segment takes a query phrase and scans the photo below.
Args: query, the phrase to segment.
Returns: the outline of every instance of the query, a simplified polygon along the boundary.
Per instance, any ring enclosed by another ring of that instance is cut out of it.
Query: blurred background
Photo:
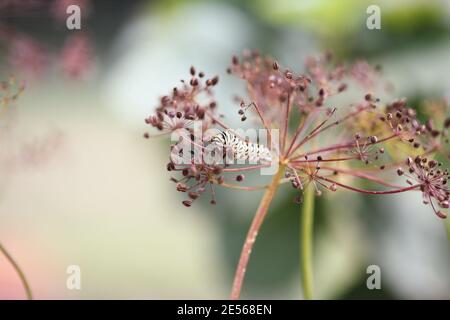
[[[142,135],[147,129],[144,120],[158,103],[158,98],[188,75],[189,66],[193,65],[211,75],[219,74],[221,81],[216,91],[220,107],[230,122],[239,121],[232,99],[235,94],[244,92],[244,84],[225,72],[233,54],[256,48],[301,72],[305,56],[329,50],[345,61],[363,58],[382,66],[385,76],[393,85],[393,96],[406,98],[418,109],[426,107],[425,101],[448,99],[450,94],[450,1],[327,0],[180,1],[0,0],[0,80],[8,80],[11,74],[27,86],[18,100],[9,106],[0,129],[0,240],[21,265],[37,299],[155,299],[178,298],[204,299],[227,298],[244,238],[262,193],[227,191],[220,192],[217,207],[198,200],[190,209],[181,205],[182,196],[175,191],[166,168],[169,142],[166,138],[143,140]],[[362,197],[343,191],[317,200],[314,255],[316,299],[389,299],[448,298],[450,294],[450,245],[445,224],[423,205],[419,194],[406,194],[395,197]],[[299,206],[293,203],[290,188],[286,187],[278,195],[263,226],[251,257],[242,298],[302,299],[299,270]],[[4,257],[0,255],[0,299],[21,299],[25,297],[19,278]],[[67,30],[66,9],[72,3],[81,7],[81,30]],[[367,8],[372,3],[381,8],[381,31],[366,28]],[[375,264],[381,267],[381,290],[368,290],[366,267]],[[66,286],[68,265],[78,265],[81,269],[81,290],[69,290]]]

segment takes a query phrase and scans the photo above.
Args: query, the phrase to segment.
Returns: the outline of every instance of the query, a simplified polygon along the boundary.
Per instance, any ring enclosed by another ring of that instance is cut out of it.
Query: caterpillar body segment
[[[255,162],[270,163],[272,160],[272,154],[268,148],[261,144],[249,142],[242,139],[236,136],[235,134],[228,130],[223,131],[212,137],[211,141],[216,144],[226,149],[230,148],[233,153],[234,157],[238,160],[242,160],[251,162]]]

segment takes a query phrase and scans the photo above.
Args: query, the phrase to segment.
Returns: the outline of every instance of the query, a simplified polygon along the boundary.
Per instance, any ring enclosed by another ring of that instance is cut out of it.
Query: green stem
[[[6,258],[10,263],[13,267],[19,276],[25,290],[27,299],[32,300],[33,299],[32,292],[24,273],[21,269],[17,263],[2,244],[0,242],[0,252],[2,252]]]
[[[305,189],[304,196],[304,201],[301,214],[301,233],[300,231],[301,239],[300,238],[301,246],[301,251],[300,255],[301,259],[301,276],[304,298],[310,301],[313,297],[313,274],[312,251],[313,231],[314,209],[314,191],[312,187]]]
[[[444,224],[447,234],[447,239],[450,247],[450,219],[446,219],[444,220]]]
[[[450,246],[450,219],[445,219],[444,222],[445,229],[447,232],[447,237],[448,243]]]

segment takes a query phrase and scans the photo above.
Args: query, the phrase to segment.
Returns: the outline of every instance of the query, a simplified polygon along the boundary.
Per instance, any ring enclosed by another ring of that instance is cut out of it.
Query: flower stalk
[[[265,218],[271,203],[279,186],[280,180],[284,171],[284,166],[280,165],[277,172],[274,176],[271,183],[267,189],[256,212],[246,237],[241,253],[234,279],[230,298],[233,300],[239,299],[244,278],[251,252],[252,252],[253,246],[261,226]]]

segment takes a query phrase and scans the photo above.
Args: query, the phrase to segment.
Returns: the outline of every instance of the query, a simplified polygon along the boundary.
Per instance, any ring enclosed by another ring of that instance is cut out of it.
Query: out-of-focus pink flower
[[[8,10],[13,12],[22,12],[25,10],[32,10],[41,7],[45,4],[45,0],[1,0],[0,3],[0,10]]]
[[[40,76],[44,70],[47,64],[47,52],[41,45],[31,38],[26,36],[19,36],[11,38],[10,45],[9,57],[8,59],[11,66],[20,73],[24,73],[33,77]]]
[[[373,88],[375,84],[377,72],[376,68],[374,68],[365,61],[360,60],[355,62],[351,69],[351,73],[355,79],[357,81],[366,88]]]
[[[64,73],[68,76],[72,78],[79,78],[84,76],[89,69],[92,64],[92,47],[89,38],[84,34],[76,34],[68,38],[64,46],[61,51],[60,56],[60,60],[62,67]]]
[[[30,35],[22,33],[14,27],[0,21],[0,44],[6,48],[8,53],[7,64],[14,69],[16,73],[20,73],[27,78],[38,78],[47,70],[49,60],[53,57],[54,52],[47,48],[46,44],[42,44]],[[65,21],[68,17],[67,8],[72,5],[76,5],[80,8],[83,20],[89,15],[90,0],[55,0],[51,1],[41,0],[23,0],[19,1],[9,0],[0,0],[0,16],[25,16],[38,10],[40,14],[44,14],[59,22],[58,25],[65,27]],[[92,46],[89,37],[84,33],[78,32],[69,32],[63,48],[56,53],[58,58],[57,63],[61,63],[63,72],[71,78],[81,78],[92,64]]]

